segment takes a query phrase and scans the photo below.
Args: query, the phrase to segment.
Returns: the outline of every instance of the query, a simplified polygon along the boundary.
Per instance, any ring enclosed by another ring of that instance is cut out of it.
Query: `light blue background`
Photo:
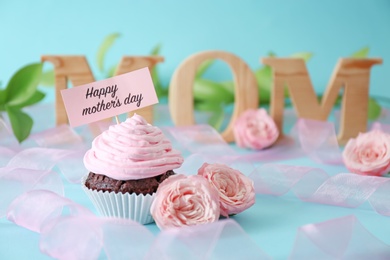
[[[363,0],[356,1],[338,0],[316,1],[305,0],[285,1],[246,0],[242,1],[205,0],[191,1],[155,0],[133,1],[116,0],[106,1],[81,1],[77,0],[59,1],[46,0],[24,1],[0,0],[0,80],[4,86],[14,72],[23,65],[40,60],[41,54],[77,54],[86,55],[93,69],[95,76],[99,78],[95,57],[98,47],[106,35],[118,31],[121,36],[108,54],[107,66],[118,62],[122,55],[147,55],[156,44],[162,43],[162,54],[167,60],[160,66],[162,79],[167,83],[176,67],[188,56],[199,51],[215,49],[231,52],[239,56],[254,69],[260,66],[259,60],[272,50],[280,56],[287,56],[293,53],[303,51],[314,52],[314,57],[307,65],[317,92],[322,92],[326,86],[338,58],[347,56],[365,46],[370,46],[370,57],[383,57],[384,64],[372,68],[371,77],[371,94],[384,96],[390,98],[389,83],[390,67],[387,63],[390,59],[390,1],[384,0],[367,1]],[[208,75],[219,79],[229,77],[226,69],[221,71],[215,69]]]
[[[199,51],[214,49],[229,51],[239,56],[254,69],[260,66],[260,58],[266,56],[269,51],[274,51],[280,56],[287,56],[295,52],[309,51],[314,53],[314,57],[307,65],[317,92],[323,92],[338,58],[345,57],[365,46],[370,46],[370,57],[383,57],[384,65],[373,67],[371,74],[371,94],[390,98],[389,84],[390,74],[390,1],[384,0],[367,1],[337,0],[317,1],[301,0],[287,1],[253,0],[231,1],[213,0],[182,1],[164,0],[122,1],[118,0],[104,1],[91,1],[69,0],[65,1],[43,0],[28,1],[0,0],[0,80],[4,86],[14,72],[24,64],[39,61],[42,54],[73,54],[86,55],[98,79],[100,75],[95,64],[95,54],[104,37],[114,31],[122,34],[109,53],[107,65],[117,63],[122,55],[147,55],[158,42],[163,45],[162,54],[167,60],[159,66],[164,81],[168,82],[175,68],[188,56]],[[341,208],[300,202],[287,197],[278,198],[259,195],[257,206],[235,218],[266,253],[278,259],[285,259],[292,247],[297,228],[302,225],[351,214],[355,214],[366,228],[384,242],[390,244],[389,219],[370,210]],[[3,258],[46,257],[38,251],[38,235],[2,219],[0,223],[2,227],[0,251]],[[67,185],[67,195],[82,205],[93,207],[77,185]],[[217,78],[229,77],[225,71],[214,70],[209,76]],[[258,221],[262,224],[253,228],[253,223]],[[330,171],[330,167],[318,166]],[[23,248],[13,246],[19,243]]]

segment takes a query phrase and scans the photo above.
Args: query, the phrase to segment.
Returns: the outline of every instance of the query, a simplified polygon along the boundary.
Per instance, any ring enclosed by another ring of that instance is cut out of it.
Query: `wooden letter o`
[[[175,124],[179,126],[192,125],[195,123],[194,116],[193,84],[197,68],[205,61],[211,59],[219,59],[227,63],[232,70],[235,86],[235,97],[234,110],[228,126],[221,135],[228,142],[234,141],[233,127],[235,121],[241,113],[248,109],[258,109],[258,89],[256,80],[254,75],[247,64],[241,59],[231,53],[220,51],[204,51],[190,56],[180,64],[173,74],[170,85],[169,96],[169,106],[172,119]]]

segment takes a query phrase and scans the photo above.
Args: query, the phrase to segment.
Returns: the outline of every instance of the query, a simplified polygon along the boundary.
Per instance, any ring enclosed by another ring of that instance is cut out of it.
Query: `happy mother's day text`
[[[95,89],[94,87],[88,88],[85,95],[85,99],[94,98],[98,98],[99,100],[94,106],[87,107],[82,110],[82,116],[93,114],[97,112],[105,111],[110,109],[119,107],[123,105],[129,105],[135,103],[137,107],[140,107],[143,99],[142,93],[136,94],[128,93],[128,95],[121,101],[116,94],[118,89],[117,85],[109,86]],[[108,100],[107,101],[107,97],[112,99]]]

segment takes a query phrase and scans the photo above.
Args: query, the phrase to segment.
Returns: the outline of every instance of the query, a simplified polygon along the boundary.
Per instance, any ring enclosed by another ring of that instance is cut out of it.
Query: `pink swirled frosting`
[[[142,179],[156,176],[180,167],[183,161],[183,158],[178,151],[174,150],[170,142],[164,135],[160,129],[147,123],[143,117],[136,114],[120,124],[112,126],[94,139],[92,144],[92,148],[85,153],[84,160],[85,167],[90,171],[98,174],[102,174],[117,180],[125,180]]]

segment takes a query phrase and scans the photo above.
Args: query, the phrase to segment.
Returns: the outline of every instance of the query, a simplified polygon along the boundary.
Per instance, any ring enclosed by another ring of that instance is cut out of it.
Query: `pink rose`
[[[175,175],[170,177],[161,184],[156,192],[156,196],[151,206],[151,213],[158,227],[161,229],[172,227],[188,226],[195,225],[217,221],[220,215],[219,202],[218,194],[203,177],[195,175],[191,176]]]
[[[221,215],[226,216],[239,213],[252,206],[255,202],[255,194],[253,181],[244,175],[239,171],[222,164],[210,164],[204,163],[198,171],[198,175],[204,176],[219,193],[220,201]]]
[[[259,149],[263,149],[272,145],[277,139],[279,135],[278,129],[272,117],[268,115],[265,109],[249,109],[244,112],[235,122],[233,130],[236,142],[238,146],[246,148]]]
[[[352,172],[359,174],[366,175],[380,176],[384,175],[390,171],[390,135],[378,130],[374,130],[366,133],[360,133],[356,139],[350,139],[346,145],[342,155],[345,166]]]

